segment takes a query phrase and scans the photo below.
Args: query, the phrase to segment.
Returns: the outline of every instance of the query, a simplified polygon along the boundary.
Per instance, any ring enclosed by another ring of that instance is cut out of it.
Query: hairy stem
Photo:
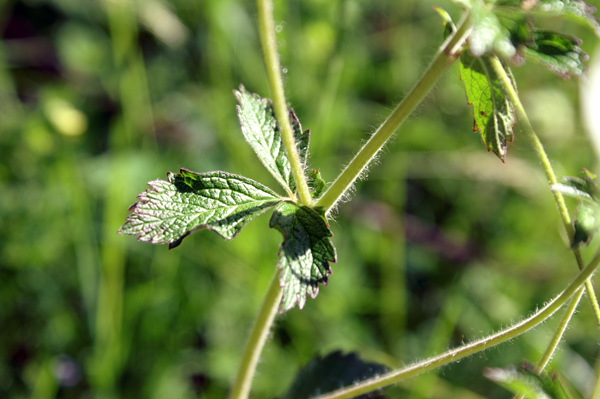
[[[558,182],[550,161],[539,138],[533,128],[517,93],[501,62],[496,56],[491,56],[490,61],[492,66],[511,102],[515,108],[517,116],[523,129],[542,165],[550,185],[556,185]],[[563,196],[560,192],[552,190],[569,242],[572,242],[574,235],[574,228]],[[585,285],[590,303],[594,313],[598,326],[600,327],[600,307],[597,300],[593,286],[591,281],[586,281]],[[579,269],[583,268],[584,263],[579,248],[574,248],[573,250]]]
[[[517,336],[534,328],[551,316],[573,296],[593,274],[600,262],[600,250],[587,267],[585,267],[560,295],[529,317],[513,326],[487,337],[448,351],[440,355],[422,361],[405,368],[388,373],[376,378],[327,394],[316,397],[312,399],[347,399],[382,388],[456,361],[499,344],[509,341]]]
[[[421,78],[400,104],[394,110],[391,114],[373,134],[333,183],[317,201],[316,206],[324,208],[328,212],[344,195],[399,127],[423,100],[450,65],[454,62],[460,53],[461,48],[471,29],[467,12],[457,29],[444,43],[438,51],[432,62]]]
[[[272,98],[275,112],[278,123],[281,129],[282,140],[287,152],[297,189],[300,202],[305,205],[312,205],[312,200],[304,172],[304,168],[300,159],[297,149],[290,121],[283,88],[283,81],[281,75],[281,69],[277,47],[275,28],[273,17],[273,5],[272,0],[257,0],[259,30],[269,84],[271,89]]]
[[[261,352],[265,344],[275,317],[277,313],[282,293],[282,289],[279,283],[279,270],[277,270],[271,282],[260,309],[244,350],[240,366],[229,397],[231,399],[247,399],[249,395],[252,381],[254,376]]]
[[[584,287],[581,287],[573,297],[562,318],[554,334],[553,338],[547,348],[542,357],[535,367],[534,371],[537,375],[541,374],[551,359],[559,344],[573,315],[574,314],[581,299],[585,291]],[[525,394],[515,395],[514,399],[525,399]]]

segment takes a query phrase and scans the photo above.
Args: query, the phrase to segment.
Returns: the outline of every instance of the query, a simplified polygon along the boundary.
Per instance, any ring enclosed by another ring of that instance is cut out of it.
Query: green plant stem
[[[596,360],[595,367],[595,371],[596,379],[593,387],[590,394],[589,399],[600,399],[600,355]]]
[[[405,368],[388,373],[376,378],[362,382],[346,388],[313,398],[314,399],[347,399],[382,388],[456,361],[489,348],[508,341],[525,332],[537,326],[551,316],[573,296],[593,274],[600,262],[600,250],[594,257],[588,266],[583,269],[561,294],[542,308],[526,319],[506,329],[487,337],[448,351],[442,354],[417,363]]]
[[[539,138],[534,130],[517,93],[501,62],[495,55],[490,58],[491,64],[503,87],[515,109],[518,118],[524,131],[541,163],[550,185],[556,185],[558,181],[554,172],[550,161]],[[570,243],[574,236],[574,228],[563,195],[557,191],[552,191],[565,229]],[[591,280],[586,282],[585,286],[588,293],[588,297],[598,325],[600,328],[600,307],[597,300]],[[573,251],[580,271],[583,267],[584,263],[579,249],[574,247]]]
[[[316,202],[316,206],[324,208],[328,213],[349,189],[399,127],[423,100],[450,65],[454,62],[460,53],[463,44],[471,29],[470,21],[466,12],[457,29],[444,43],[440,48],[430,65],[417,83],[400,104],[395,108],[391,114],[372,135],[338,177],[320,198]]]
[[[282,140],[287,152],[297,189],[300,202],[305,205],[312,206],[312,200],[304,172],[304,165],[302,165],[297,149],[286,103],[283,86],[283,81],[281,75],[281,68],[277,48],[275,28],[273,17],[273,5],[272,0],[257,0],[259,30],[264,56],[269,84],[271,89],[274,108],[278,123],[281,128]]]
[[[581,299],[585,291],[585,287],[581,287],[573,297],[562,318],[554,334],[553,338],[547,348],[542,357],[535,367],[534,371],[537,375],[541,374],[551,359],[559,344],[573,315],[574,314]],[[524,399],[525,395],[524,394],[514,395],[514,399]]]
[[[279,307],[282,293],[282,289],[279,282],[279,270],[277,270],[270,284],[260,309],[245,347],[236,378],[232,386],[231,392],[229,396],[230,399],[245,399],[249,396],[252,380],[254,376],[260,355],[268,337],[270,330]]]

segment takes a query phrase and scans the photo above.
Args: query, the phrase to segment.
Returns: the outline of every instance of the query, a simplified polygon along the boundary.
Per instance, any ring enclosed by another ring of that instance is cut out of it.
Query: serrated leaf
[[[377,376],[388,371],[385,366],[375,363],[370,363],[362,360],[355,353],[344,354],[340,351],[335,351],[324,357],[316,357],[309,361],[297,374],[294,381],[285,396],[285,399],[304,399],[312,397],[351,385],[356,382],[363,381]],[[375,391],[375,392],[358,396],[356,399],[383,399],[382,391]]]
[[[290,192],[294,192],[295,184],[287,154],[282,141],[280,129],[277,122],[273,106],[270,100],[249,92],[241,85],[239,91],[233,91],[239,103],[237,108],[243,134],[245,138],[265,167],[282,186],[282,187]],[[289,115],[302,165],[306,163],[310,137],[310,131],[303,132],[300,123],[292,109]]]
[[[285,239],[279,249],[279,259],[278,266],[281,270],[280,283],[283,288],[283,297],[279,311],[284,312],[292,308],[297,304],[300,309],[305,305],[307,295],[314,299],[317,295],[319,290],[319,283],[326,285],[328,281],[328,275],[332,273],[329,262],[336,262],[336,252],[330,240],[332,234],[324,217],[310,207],[299,205],[289,202],[282,202],[275,209],[270,221],[270,227],[279,230]]]
[[[505,161],[507,142],[512,142],[515,119],[513,107],[505,94],[504,90],[489,61],[486,57],[474,57],[467,53],[463,53],[460,58],[460,76],[465,86],[468,103],[473,104],[474,118],[474,131],[479,131],[483,142],[489,150],[493,151],[501,160]],[[512,75],[508,69],[507,74],[511,77],[514,86],[517,87]]]
[[[579,47],[580,40],[571,36],[549,31],[537,30],[533,32],[532,39],[525,43],[526,47],[525,54],[539,61],[550,70],[565,78],[569,78],[571,75],[578,76],[582,76],[586,70],[585,61],[589,58],[585,52]]]
[[[246,223],[281,201],[277,194],[267,187],[249,178],[224,172],[197,173],[181,169],[179,174],[168,173],[167,180],[155,180],[148,183],[151,188],[140,194],[136,203],[129,208],[132,214],[128,216],[125,224],[120,229],[118,233],[137,236],[139,240],[158,244],[169,243],[170,249],[178,246],[185,237],[197,229],[205,228],[214,231],[226,239],[233,239]]]
[[[598,20],[594,15],[597,9],[580,0],[537,0],[532,10],[547,14],[563,16],[570,18],[578,22],[583,22],[592,28],[598,37],[600,37],[600,24]]]

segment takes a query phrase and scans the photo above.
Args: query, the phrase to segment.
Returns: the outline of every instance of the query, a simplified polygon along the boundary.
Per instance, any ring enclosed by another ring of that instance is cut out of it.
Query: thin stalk
[[[542,357],[535,367],[534,372],[539,375],[541,374],[553,356],[566,330],[582,296],[585,291],[584,287],[581,287],[574,296],[566,310],[562,318],[560,323],[555,332],[553,338],[547,348]],[[525,395],[524,394],[514,395],[514,399],[524,399]]]
[[[593,387],[590,394],[589,399],[600,399],[600,355],[596,360],[595,367],[595,371],[596,379]]]
[[[257,0],[259,33],[263,50],[269,84],[271,89],[274,108],[277,120],[281,130],[282,140],[287,152],[297,189],[300,202],[305,205],[312,205],[312,200],[304,172],[304,168],[300,159],[297,149],[291,125],[289,119],[289,115],[286,103],[281,74],[281,68],[278,54],[275,30],[275,26],[273,18],[273,5],[272,0]]]
[[[265,344],[275,317],[277,313],[282,293],[282,289],[279,283],[279,270],[277,270],[270,284],[254,324],[247,343],[246,344],[236,378],[233,384],[229,399],[247,399],[249,395],[252,381],[254,376],[261,352]]]
[[[550,161],[539,138],[534,130],[517,93],[501,62],[495,55],[490,58],[491,64],[503,87],[516,111],[517,116],[525,133],[541,163],[550,185],[556,185],[558,181],[554,172]],[[563,196],[560,192],[552,190],[553,195],[569,240],[571,243],[574,235],[574,228]],[[590,303],[598,325],[600,328],[600,307],[597,300],[593,286],[591,281],[586,281],[585,285]],[[581,254],[578,248],[574,248],[573,251],[580,271],[584,264]]]
[[[457,29],[445,42],[440,48],[430,65],[421,78],[400,104],[396,107],[392,113],[373,134],[333,183],[317,201],[315,206],[324,208],[328,212],[339,201],[374,158],[399,127],[423,100],[451,64],[455,61],[459,54],[462,46],[471,29],[471,25],[469,22],[468,13],[466,13]]]
[[[440,355],[427,359],[405,368],[391,372],[355,385],[313,398],[314,399],[348,399],[391,385],[466,357],[510,340],[521,334],[530,330],[542,323],[564,305],[583,285],[593,274],[600,262],[600,250],[594,257],[588,266],[584,268],[562,293],[528,318],[506,329],[487,337],[448,351]]]

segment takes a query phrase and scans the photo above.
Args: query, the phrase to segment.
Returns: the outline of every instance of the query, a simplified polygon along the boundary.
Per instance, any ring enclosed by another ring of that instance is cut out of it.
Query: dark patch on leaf
[[[283,296],[280,308],[281,313],[289,310],[297,304],[301,310],[306,302],[307,295],[314,299],[318,293],[320,284],[326,285],[331,271],[329,262],[336,262],[336,253],[330,239],[332,234],[324,217],[312,208],[288,202],[283,202],[275,208],[270,221],[270,227],[276,229],[283,235],[284,239],[279,251],[279,259],[278,266],[281,270],[280,283],[283,288]]]
[[[284,397],[286,399],[305,399],[336,390],[377,376],[386,372],[387,368],[381,364],[365,362],[354,353],[344,354],[340,351],[335,351],[324,357],[318,357],[314,358],[298,372],[295,379],[290,388]],[[357,399],[383,399],[383,394],[380,389],[371,393],[358,396]]]

